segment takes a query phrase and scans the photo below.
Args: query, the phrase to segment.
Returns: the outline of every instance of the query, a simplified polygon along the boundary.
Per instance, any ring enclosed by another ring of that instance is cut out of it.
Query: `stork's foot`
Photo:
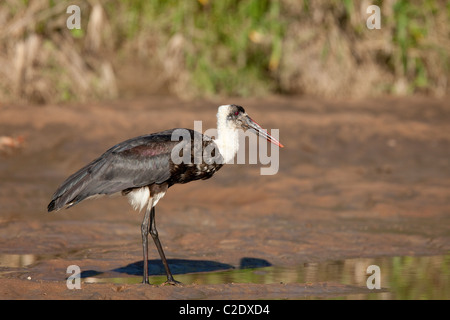
[[[163,283],[163,285],[167,285],[180,286],[184,284],[180,282],[172,278],[173,279],[168,279],[167,281]]]

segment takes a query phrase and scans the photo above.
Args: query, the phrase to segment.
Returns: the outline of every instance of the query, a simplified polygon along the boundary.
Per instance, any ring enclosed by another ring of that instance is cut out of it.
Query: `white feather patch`
[[[135,210],[141,211],[143,208],[147,206],[150,198],[150,191],[148,187],[141,187],[143,188],[136,189],[132,191],[127,194],[128,199],[131,205],[134,209]]]
[[[128,199],[130,203],[134,209],[140,211],[145,207],[149,205],[149,202],[151,199],[152,203],[152,207],[156,206],[156,205],[161,198],[165,195],[165,192],[156,193],[151,198],[150,193],[150,191],[148,187],[141,187],[143,188],[136,189],[127,194]]]
[[[156,194],[155,194],[152,199],[152,207],[156,206],[156,205],[161,198],[165,195],[165,192],[161,192]]]
[[[230,111],[230,105],[223,105],[218,108],[217,119],[217,128],[218,138],[214,140],[219,149],[219,151],[223,158],[225,163],[227,163],[233,159],[239,149],[239,136],[238,131],[234,125],[227,118]]]

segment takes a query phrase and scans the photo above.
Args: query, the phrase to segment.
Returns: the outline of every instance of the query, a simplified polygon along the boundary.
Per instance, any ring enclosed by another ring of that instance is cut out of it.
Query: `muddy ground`
[[[106,198],[83,202],[73,208],[55,213],[46,213],[46,207],[58,185],[68,176],[115,144],[131,137],[175,127],[193,128],[194,120],[203,120],[203,130],[215,127],[217,105],[232,103],[243,105],[251,116],[265,128],[280,128],[280,141],[286,146],[279,151],[280,167],[277,175],[260,175],[261,164],[227,165],[211,179],[173,187],[159,203],[156,211],[159,234],[175,275],[199,272],[214,272],[222,269],[273,266],[287,267],[332,260],[362,257],[441,255],[450,251],[450,106],[447,99],[437,100],[423,97],[370,99],[355,101],[324,101],[302,97],[276,97],[260,99],[230,99],[188,102],[169,97],[155,96],[136,100],[86,104],[33,106],[23,105],[0,105],[0,136],[24,137],[19,149],[2,149],[0,157],[0,257],[0,299],[229,299],[331,297],[365,289],[332,282],[238,283],[189,283],[182,286],[149,286],[125,283],[83,283],[82,290],[68,290],[66,286],[68,265],[79,265],[83,279],[106,276],[111,273],[125,277],[139,277],[142,264],[140,225],[143,214],[134,212],[124,197]],[[150,275],[162,274],[156,249],[150,244]]]

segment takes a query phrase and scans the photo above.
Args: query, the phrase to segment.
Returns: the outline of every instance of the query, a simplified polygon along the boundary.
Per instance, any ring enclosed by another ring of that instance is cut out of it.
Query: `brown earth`
[[[30,263],[0,263],[0,299],[207,299],[292,298],[308,296],[336,296],[361,290],[330,282],[263,284],[244,283],[188,284],[180,287],[106,283],[84,284],[82,290],[67,290],[66,281],[68,265],[78,265],[88,276],[123,270],[123,276],[139,277],[142,264],[140,228],[142,215],[133,211],[124,197],[106,198],[81,203],[73,208],[56,213],[46,213],[46,207],[54,191],[65,178],[118,142],[139,135],[176,127],[193,128],[194,120],[203,120],[203,130],[214,128],[217,105],[231,103],[242,104],[248,113],[264,127],[280,129],[280,140],[285,146],[280,152],[280,169],[276,175],[260,175],[261,165],[226,165],[212,179],[172,187],[157,207],[158,230],[169,261],[174,264],[175,274],[200,271],[209,272],[243,265],[243,261],[251,261],[252,266],[291,266],[345,258],[444,254],[450,251],[450,110],[448,99],[437,100],[421,97],[349,101],[324,101],[302,97],[276,97],[261,99],[233,99],[188,102],[169,97],[156,96],[137,100],[78,105],[0,105],[0,136],[24,138],[20,148],[0,149],[0,257],[33,257]],[[155,266],[158,258],[156,250],[150,246],[151,268]],[[162,274],[159,270],[149,274]]]

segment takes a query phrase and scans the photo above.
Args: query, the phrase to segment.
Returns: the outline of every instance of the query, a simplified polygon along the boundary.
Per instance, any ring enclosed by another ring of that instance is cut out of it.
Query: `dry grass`
[[[450,44],[448,18],[450,14],[443,1],[429,1],[439,6],[435,10],[429,9],[423,12],[413,12],[424,4],[413,0],[411,4],[404,4],[404,8],[396,8],[402,1],[389,0],[379,4],[382,11],[381,30],[369,30],[366,26],[366,19],[370,16],[366,12],[367,7],[374,3],[369,1],[308,1],[308,6],[299,6],[296,0],[284,0],[284,7],[292,18],[285,36],[283,46],[283,56],[279,77],[282,89],[287,92],[297,92],[328,97],[363,97],[384,94],[395,94],[404,95],[418,92],[440,97],[447,93],[449,86],[449,76],[450,66],[449,61]],[[399,38],[398,33],[401,28],[405,29],[404,39]],[[401,25],[400,15],[404,14],[405,25]],[[347,9],[343,3],[349,3]],[[402,41],[407,43],[402,47]]]
[[[31,0],[28,5],[21,1],[7,0],[0,5],[0,71],[0,99],[4,101],[19,101],[50,102],[70,100],[75,97],[81,100],[98,97],[114,97],[117,93],[112,65],[104,55],[108,49],[101,37],[103,33],[98,30],[102,28],[107,29],[107,21],[102,7],[98,4],[91,7],[83,1],[78,3],[82,9],[83,13],[89,13],[88,24],[83,26],[88,30],[82,40],[78,39],[78,34],[66,28],[66,19],[70,16],[66,12],[67,7],[74,1],[57,1],[54,6],[50,6],[48,0]]]
[[[370,30],[366,28],[368,0],[357,1],[293,0],[242,1],[228,0],[217,2],[204,0],[173,3],[156,0],[148,2],[139,0],[124,2],[117,0],[102,0],[96,1],[4,0],[0,5],[0,100],[5,101],[29,101],[42,103],[63,101],[113,98],[124,91],[167,92],[190,98],[205,95],[262,95],[268,93],[299,93],[324,97],[363,97],[387,94],[405,94],[421,93],[439,97],[445,95],[449,88],[450,61],[449,10],[444,0],[430,0],[425,2],[397,0],[373,1],[382,8],[382,30]],[[79,5],[82,13],[82,30],[67,30],[66,25],[66,8],[73,4]]]

